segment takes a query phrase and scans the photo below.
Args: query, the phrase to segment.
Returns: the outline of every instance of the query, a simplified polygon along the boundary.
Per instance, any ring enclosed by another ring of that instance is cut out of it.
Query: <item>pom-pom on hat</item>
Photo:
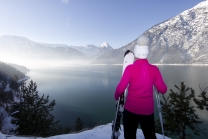
[[[147,36],[143,35],[139,36],[136,42],[137,43],[134,48],[134,56],[137,58],[142,59],[146,59],[148,57],[149,51],[148,44],[149,46],[149,38]]]

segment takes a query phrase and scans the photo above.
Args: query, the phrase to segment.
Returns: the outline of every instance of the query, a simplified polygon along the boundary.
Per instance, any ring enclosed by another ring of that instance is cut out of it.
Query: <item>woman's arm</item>
[[[161,74],[158,68],[157,67],[156,77],[155,84],[156,88],[158,91],[159,92],[162,94],[165,94],[167,92],[167,88],[166,84],[165,84]]]
[[[117,86],[114,97],[115,97],[115,98],[117,101],[119,97],[123,94],[129,83],[130,77],[129,66],[127,66],[119,83]]]

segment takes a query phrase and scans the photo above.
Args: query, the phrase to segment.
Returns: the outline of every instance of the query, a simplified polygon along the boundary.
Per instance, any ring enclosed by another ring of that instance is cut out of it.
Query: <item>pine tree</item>
[[[49,95],[45,98],[43,93],[42,97],[41,98],[38,94],[37,87],[36,83],[35,83],[31,80],[28,84],[28,86],[24,85],[23,84],[20,88],[21,96],[22,97],[19,104],[18,105],[19,112],[16,114],[17,122],[18,127],[17,132],[19,135],[29,135],[47,137],[45,136],[53,135],[53,132],[55,132],[55,128],[57,125],[59,121],[55,122],[54,121],[54,116],[50,113],[55,105],[55,100],[49,103]]]
[[[200,99],[198,99],[194,98],[194,102],[196,103],[198,108],[202,110],[205,108],[208,112],[208,96],[206,90],[208,87],[206,89],[202,90],[200,86],[199,87],[201,91],[201,94],[197,97],[200,97]]]
[[[18,82],[12,79],[13,80],[11,80],[9,85],[12,90],[17,91],[18,91],[20,84],[19,86]]]
[[[164,102],[161,101],[162,112],[163,116],[165,130],[165,134],[170,136],[172,135],[177,136],[178,139],[183,139],[192,138],[191,134],[186,131],[188,130],[192,130],[195,135],[199,135],[198,124],[202,122],[195,113],[194,106],[189,105],[191,101],[194,97],[194,90],[191,88],[187,88],[184,84],[182,81],[180,89],[176,84],[175,86],[177,90],[177,91],[170,90],[171,92],[167,98],[167,100],[163,95],[163,98]],[[159,130],[160,125],[159,121],[156,121],[156,131],[159,132],[162,130]]]
[[[84,124],[80,118],[78,117],[76,121],[76,125],[74,127],[75,131],[79,131],[83,129],[84,125]]]
[[[199,87],[201,91],[201,93],[198,97],[201,99],[197,99],[195,98],[193,99],[195,103],[197,105],[197,109],[198,108],[202,110],[206,109],[208,112],[208,98],[206,90],[208,87],[206,89],[202,90],[200,86]],[[208,133],[206,128],[202,129],[199,127],[198,127],[201,132],[207,137],[208,137]]]

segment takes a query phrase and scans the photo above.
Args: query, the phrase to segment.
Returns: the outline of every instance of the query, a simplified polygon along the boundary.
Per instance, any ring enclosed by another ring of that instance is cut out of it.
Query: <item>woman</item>
[[[135,59],[134,63],[126,67],[122,77],[116,89],[115,94],[116,101],[122,94],[128,86],[128,93],[124,107],[123,117],[124,135],[125,139],[136,139],[136,134],[139,123],[143,132],[145,139],[156,139],[155,131],[154,118],[154,108],[153,87],[155,86],[158,91],[163,94],[167,92],[167,87],[163,80],[162,76],[159,70],[156,66],[149,64],[147,58],[149,51],[148,46],[149,42],[149,38],[145,35],[141,35],[137,40],[137,44],[134,49],[134,53]]]

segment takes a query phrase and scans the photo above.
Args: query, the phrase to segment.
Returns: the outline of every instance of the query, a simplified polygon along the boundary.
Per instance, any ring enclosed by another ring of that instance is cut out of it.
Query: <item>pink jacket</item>
[[[118,99],[124,92],[127,86],[128,86],[128,93],[124,108],[133,113],[144,115],[149,115],[154,113],[154,109],[153,86],[156,86],[156,88],[159,92],[163,94],[167,92],[167,87],[163,80],[162,76],[159,70],[156,66],[149,64],[148,60],[146,59],[138,59],[132,64],[128,66],[127,66],[119,83],[116,89],[115,94],[115,99],[118,100]]]

